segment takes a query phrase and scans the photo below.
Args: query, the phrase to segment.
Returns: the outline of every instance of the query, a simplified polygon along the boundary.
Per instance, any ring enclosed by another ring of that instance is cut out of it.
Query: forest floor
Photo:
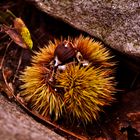
[[[17,99],[7,99],[10,97],[11,93],[14,94],[14,98],[16,98],[19,91],[19,87],[21,83],[18,78],[21,71],[28,65],[30,65],[31,56],[33,55],[32,51],[23,48],[15,44],[9,37],[9,36],[2,32],[0,32],[0,62],[1,66],[0,73],[0,107],[5,108],[1,111],[11,110],[11,108],[6,106],[11,102],[15,103],[23,109],[23,110],[29,114],[25,114],[21,117],[26,118],[26,115],[32,116],[36,121],[40,122],[47,127],[68,139],[92,139],[101,140],[105,139],[110,140],[136,140],[140,139],[140,73],[140,69],[131,58],[126,57],[113,50],[111,51],[116,55],[116,59],[118,63],[116,75],[116,79],[118,83],[117,87],[119,90],[116,96],[117,101],[109,107],[105,108],[105,113],[100,113],[101,116],[98,121],[92,123],[85,126],[81,124],[71,124],[67,121],[61,120],[57,122],[53,122],[50,120],[45,120],[41,117],[35,114],[27,108]],[[78,36],[81,34],[87,35],[87,34],[70,26],[66,23],[50,16],[40,11],[33,6],[28,3],[17,0],[17,3],[9,0],[3,1],[0,4],[0,10],[5,11],[8,9],[12,11],[17,17],[21,17],[26,24],[31,33],[32,38],[34,43],[33,50],[34,51],[38,50],[41,47],[48,44],[49,40],[53,40],[55,38],[65,37],[69,36],[74,37]],[[5,115],[14,115],[14,111]],[[17,137],[21,140],[23,135]],[[30,127],[25,127],[25,129],[30,129]],[[38,131],[45,131],[44,127],[43,129]],[[15,112],[15,116],[19,117]],[[56,139],[60,137],[56,135]],[[10,122],[8,119],[7,121],[9,124]],[[50,135],[51,131],[47,134]],[[2,111],[0,114],[4,114]],[[12,132],[13,128],[10,133],[15,133]],[[28,124],[23,125],[29,125]]]

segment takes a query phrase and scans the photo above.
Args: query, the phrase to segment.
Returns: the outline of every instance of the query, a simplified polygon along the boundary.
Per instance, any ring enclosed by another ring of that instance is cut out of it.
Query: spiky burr
[[[39,113],[44,116],[53,116],[57,121],[61,116],[68,117],[68,116],[82,121],[83,123],[87,123],[97,119],[100,111],[103,111],[103,107],[107,105],[114,101],[113,95],[116,91],[115,87],[116,85],[115,79],[113,75],[115,63],[110,59],[113,57],[108,49],[104,47],[100,42],[95,41],[89,37],[81,36],[75,39],[55,40],[54,43],[50,42],[48,46],[40,49],[40,51],[35,54],[32,59],[32,65],[27,67],[19,78],[24,83],[21,88],[20,96],[27,102],[31,109]]]

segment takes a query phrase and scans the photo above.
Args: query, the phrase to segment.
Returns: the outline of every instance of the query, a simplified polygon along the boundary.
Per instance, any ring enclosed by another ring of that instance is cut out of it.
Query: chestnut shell
[[[64,41],[58,45],[55,50],[54,55],[57,56],[58,60],[62,62],[62,63],[66,63],[71,61],[72,59],[76,57],[76,52],[77,52],[75,48],[74,48],[72,43],[68,41]]]

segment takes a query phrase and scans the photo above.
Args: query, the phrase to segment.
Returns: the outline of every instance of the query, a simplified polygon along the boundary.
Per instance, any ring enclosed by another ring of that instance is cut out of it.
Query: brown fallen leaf
[[[10,36],[10,37],[16,44],[25,49],[32,49],[33,45],[33,41],[32,41],[30,33],[27,27],[22,19],[17,17],[9,10],[5,11],[7,12],[0,11],[0,22],[2,23],[1,26],[1,31],[4,32]],[[9,22],[6,20],[10,19],[11,18],[13,23],[11,27],[10,25],[12,24],[9,25]]]
[[[29,48],[28,47],[25,43],[22,37],[17,31],[16,29],[8,27],[9,26],[4,25],[0,28],[3,28],[1,30],[10,36],[10,37],[15,43],[21,47],[27,49],[25,48]]]

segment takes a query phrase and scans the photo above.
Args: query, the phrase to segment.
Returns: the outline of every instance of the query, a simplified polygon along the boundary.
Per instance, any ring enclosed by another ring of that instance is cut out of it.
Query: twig
[[[11,11],[7,9],[6,12],[10,14],[13,18],[17,18],[16,17]]]
[[[14,76],[12,83],[14,83],[16,78],[17,78],[17,75],[22,61],[23,51],[23,49],[22,49],[18,63],[18,65],[15,73]]]
[[[4,61],[6,54],[7,51],[13,40],[11,40],[6,47],[6,49],[3,56],[2,61],[1,59],[0,70],[1,70],[3,66]]]
[[[5,84],[6,87],[5,88],[6,92],[5,92],[10,100],[11,99],[12,99],[14,95],[14,91],[12,87],[11,89],[12,85],[9,84],[11,83],[8,83],[4,73],[4,68],[2,68],[2,74]]]

